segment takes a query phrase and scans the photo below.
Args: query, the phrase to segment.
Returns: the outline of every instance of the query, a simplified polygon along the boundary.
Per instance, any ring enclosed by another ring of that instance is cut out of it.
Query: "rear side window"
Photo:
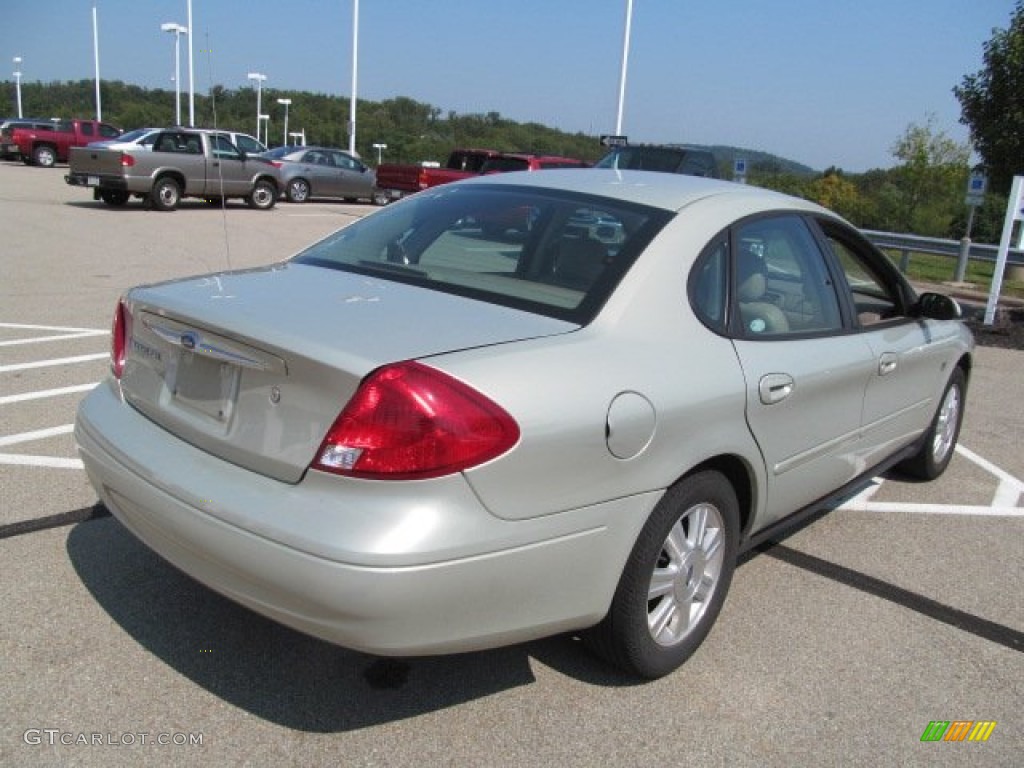
[[[719,333],[750,339],[772,339],[840,333],[844,329],[838,292],[827,263],[827,255],[805,219],[799,214],[780,213],[741,221],[712,240],[696,262],[689,279],[690,300],[696,314],[707,326]]]
[[[476,184],[428,190],[346,227],[296,257],[295,262],[366,274],[475,298],[584,324],[593,318],[630,266],[672,214],[668,211],[575,194]]]

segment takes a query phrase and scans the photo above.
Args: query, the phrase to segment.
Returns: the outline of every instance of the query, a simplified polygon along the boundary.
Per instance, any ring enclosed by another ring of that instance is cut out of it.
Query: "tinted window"
[[[710,244],[698,260],[691,275],[689,288],[691,301],[696,314],[703,322],[717,332],[724,332],[727,321],[726,309],[727,305],[727,296],[729,252],[727,235],[721,235]]]
[[[733,260],[735,295],[737,302],[737,333],[750,338],[840,331],[842,323],[837,294],[826,265],[824,253],[802,217],[795,215],[783,215],[750,220],[736,227],[733,233]]]
[[[901,280],[889,262],[866,242],[833,222],[820,222],[841,268],[859,326],[867,326],[906,315],[906,303]]]
[[[474,185],[466,187],[442,187],[424,192],[352,224],[297,256],[296,262],[367,274],[476,298],[583,323],[592,318],[644,247],[671,216],[668,212],[581,195],[503,187]]]
[[[610,152],[597,163],[594,167],[627,170],[643,170],[717,178],[717,166],[712,154],[705,150],[663,146],[628,146],[615,149]]]
[[[213,156],[228,159],[241,159],[238,150],[230,141],[227,137],[218,134],[211,137],[211,142],[213,146]]]
[[[120,131],[112,126],[104,124],[100,124],[99,129],[99,134],[106,138],[116,138],[120,136]]]
[[[332,152],[330,155],[336,167],[352,171],[362,171],[362,165],[348,155],[340,152]]]
[[[527,160],[522,158],[506,157],[496,157],[488,160],[482,165],[481,173],[498,172],[507,172],[529,170],[529,164]]]
[[[241,150],[249,154],[258,154],[264,151],[264,147],[254,139],[242,134],[238,134],[236,137],[236,146]]]

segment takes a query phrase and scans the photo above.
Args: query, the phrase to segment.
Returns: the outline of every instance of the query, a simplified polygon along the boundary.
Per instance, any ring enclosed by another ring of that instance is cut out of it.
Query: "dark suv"
[[[52,131],[55,122],[48,120],[21,118],[13,118],[0,121],[0,158],[7,160],[19,158],[19,146],[11,141],[14,130],[20,128],[27,128],[39,131]]]
[[[709,150],[691,147],[670,145],[628,145],[614,148],[596,163],[595,167],[627,170],[644,170],[716,178],[720,178],[715,157]]]

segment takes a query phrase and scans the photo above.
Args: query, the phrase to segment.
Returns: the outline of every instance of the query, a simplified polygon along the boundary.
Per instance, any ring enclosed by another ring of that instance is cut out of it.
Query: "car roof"
[[[455,182],[460,185],[494,185],[548,189],[603,196],[611,199],[640,204],[672,211],[677,211],[701,199],[726,196],[745,201],[748,206],[767,210],[779,208],[805,210],[816,213],[829,212],[812,202],[757,187],[702,177],[647,171],[583,168],[579,169],[555,169],[533,174],[495,174]]]

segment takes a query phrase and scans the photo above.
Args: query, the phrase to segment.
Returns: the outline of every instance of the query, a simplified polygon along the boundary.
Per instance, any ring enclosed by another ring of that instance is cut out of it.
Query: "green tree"
[[[994,29],[992,38],[984,45],[984,68],[975,74],[964,76],[962,83],[952,90],[961,104],[961,122],[969,127],[973,144],[986,165],[992,191],[1008,195],[1013,176],[1024,171],[1024,0],[1018,0],[1008,29]]]
[[[895,170],[895,179],[899,193],[897,227],[902,230],[927,235],[944,235],[958,206],[957,200],[966,182],[970,151],[968,147],[951,139],[943,131],[935,129],[935,117],[930,115],[925,125],[911,123],[892,148],[892,155],[901,162]]]

